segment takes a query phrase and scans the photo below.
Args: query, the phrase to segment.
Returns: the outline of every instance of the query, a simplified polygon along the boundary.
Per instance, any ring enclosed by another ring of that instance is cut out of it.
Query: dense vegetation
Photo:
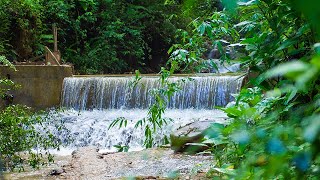
[[[165,4],[163,0],[141,1],[136,0],[128,1],[122,0],[118,1],[108,0],[38,0],[34,1],[26,0],[4,0],[0,2],[0,53],[4,55],[11,61],[26,61],[43,54],[45,45],[52,48],[53,37],[52,34],[52,25],[58,26],[58,45],[64,61],[69,63],[73,63],[78,73],[115,73],[134,72],[137,68],[142,72],[158,72],[160,65],[165,63],[167,59],[167,50],[175,40],[174,36],[177,29],[185,26],[190,18],[199,15],[190,11],[188,13],[180,11],[183,4],[178,2],[173,4]],[[199,1],[200,5],[204,3],[211,4],[212,7],[208,8],[203,5],[199,7],[208,9],[202,13],[205,13],[215,6],[211,3]]]
[[[319,85],[320,65],[319,36],[320,31],[318,22],[320,10],[314,7],[320,3],[312,0],[307,1],[293,0],[270,0],[232,1],[224,0],[225,10],[211,14],[193,21],[194,31],[182,31],[181,35],[182,43],[173,45],[169,52],[171,52],[169,61],[171,65],[168,70],[162,69],[161,74],[163,89],[154,94],[160,99],[149,111],[151,115],[147,121],[157,127],[162,121],[161,116],[168,98],[179,86],[165,80],[176,71],[190,67],[195,68],[193,64],[198,64],[208,42],[217,47],[221,53],[225,54],[226,47],[222,45],[224,43],[240,52],[238,58],[244,69],[248,69],[249,83],[236,98],[236,102],[220,109],[225,111],[233,122],[225,127],[218,124],[213,125],[205,140],[203,145],[211,144],[210,152],[215,155],[217,161],[211,175],[227,179],[231,178],[240,179],[317,179],[320,175],[319,136],[320,132],[319,119],[319,98],[320,92]],[[221,61],[229,61],[228,55],[221,57]],[[147,140],[152,140],[152,136],[147,136]]]
[[[60,47],[65,61],[74,63],[77,70],[82,73],[118,73],[139,69],[143,72],[156,71],[159,65],[164,65],[160,70],[162,89],[154,90],[156,102],[150,109],[147,118],[138,122],[137,126],[147,126],[145,146],[152,147],[152,133],[166,122],[162,118],[167,101],[174,91],[179,90],[179,84],[169,82],[167,78],[176,72],[191,72],[201,68],[205,59],[204,55],[208,49],[216,47],[222,55],[220,61],[232,61],[226,51],[231,48],[238,52],[236,60],[241,62],[243,68],[251,78],[249,82],[236,97],[236,102],[222,108],[233,121],[226,127],[215,124],[205,140],[205,144],[211,144],[210,152],[215,155],[216,163],[211,175],[222,178],[249,179],[317,179],[320,175],[320,135],[320,88],[319,84],[320,66],[320,27],[318,21],[320,17],[319,3],[315,0],[253,0],[249,1],[223,0],[224,9],[215,1],[165,1],[116,1],[72,0],[66,1],[54,0],[44,1],[40,0],[34,1],[23,0],[15,1],[5,0],[0,2],[0,53],[7,56],[9,60],[23,60],[43,53],[43,46],[52,41],[50,34],[51,25],[56,24],[60,29]],[[168,49],[168,62],[165,53]],[[195,19],[189,22],[190,17]]]
[[[319,149],[320,136],[319,115],[320,90],[319,86],[320,64],[320,55],[319,46],[320,30],[318,22],[320,15],[320,10],[314,7],[320,4],[312,0],[307,1],[293,0],[272,0],[232,1],[224,0],[225,9],[207,14],[192,21],[186,29],[177,31],[177,37],[181,39],[169,49],[170,56],[166,68],[162,68],[160,72],[160,80],[162,87],[153,91],[156,102],[149,110],[148,117],[138,122],[136,126],[145,125],[145,147],[151,147],[153,143],[153,133],[166,122],[162,117],[169,99],[173,92],[179,91],[179,83],[171,83],[168,78],[176,72],[191,71],[202,67],[203,55],[207,50],[208,44],[211,48],[216,47],[222,55],[220,61],[232,61],[226,52],[227,48],[234,48],[238,52],[236,60],[241,62],[243,69],[246,69],[249,82],[236,97],[236,102],[220,109],[226,112],[233,123],[226,126],[214,124],[201,145],[206,146],[211,145],[209,151],[216,157],[216,163],[208,175],[225,179],[318,179],[320,175],[319,166],[320,162]]]
[[[10,101],[10,92],[13,88],[18,90],[19,86],[9,79],[5,78],[0,78],[0,96],[5,105],[1,104],[0,115],[0,179],[2,171],[7,170],[14,170],[18,169],[20,171],[24,169],[24,165],[29,164],[32,168],[37,168],[41,165],[53,161],[53,156],[48,151],[49,148],[59,148],[60,142],[48,131],[44,122],[46,122],[49,117],[44,113],[35,113],[28,107],[20,105],[12,105]],[[0,62],[9,66],[15,70],[14,66],[3,56],[0,56]]]

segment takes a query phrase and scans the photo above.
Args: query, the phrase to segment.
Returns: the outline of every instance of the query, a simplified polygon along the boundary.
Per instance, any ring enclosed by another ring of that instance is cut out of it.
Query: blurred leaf
[[[272,138],[272,139],[268,141],[266,148],[269,153],[277,155],[278,154],[282,154],[286,152],[286,149],[282,141],[277,138]]]
[[[235,25],[233,26],[236,27],[247,25],[253,23],[252,21],[243,21]]]
[[[295,97],[297,93],[297,89],[294,89],[288,93],[285,104],[287,104]]]
[[[310,65],[301,61],[298,60],[290,62],[281,64],[269,70],[265,73],[259,76],[257,80],[258,83],[260,83],[266,79],[285,75],[289,77],[295,78],[300,74],[310,69]]]
[[[237,0],[222,0],[222,2],[225,7],[228,11],[234,12],[236,10],[237,6]]]
[[[239,6],[250,6],[255,4],[259,2],[256,0],[250,0],[248,1],[243,1],[245,2],[241,1],[237,3]]]
[[[307,123],[307,125],[305,129],[304,130],[304,135],[303,135],[305,139],[309,142],[311,142],[315,141],[316,138],[319,138],[320,128],[320,115],[313,115],[315,116],[308,117],[304,119],[305,123]]]
[[[306,152],[302,153],[300,153],[296,155],[293,159],[293,162],[294,166],[295,166],[300,170],[304,172],[308,170],[308,169],[311,165],[311,154]]]
[[[220,168],[211,168],[214,170],[220,173],[226,174],[229,175],[233,175],[231,176],[236,175],[236,173],[234,169]]]

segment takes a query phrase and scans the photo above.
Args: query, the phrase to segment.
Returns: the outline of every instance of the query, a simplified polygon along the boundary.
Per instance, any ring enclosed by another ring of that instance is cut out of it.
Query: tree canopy
[[[26,0],[4,0],[0,2],[0,53],[4,55],[11,61],[26,61],[33,57],[38,56],[44,53],[44,45],[52,47],[53,38],[52,33],[52,24],[58,27],[58,36],[59,46],[64,62],[73,63],[77,72],[89,74],[106,73],[117,73],[132,72],[137,69],[143,72],[157,72],[166,61],[167,57],[167,50],[175,40],[174,36],[177,29],[186,27],[187,22],[193,17],[197,16],[201,13],[195,13],[191,10],[187,12],[182,10],[186,3],[176,2],[166,3],[162,0],[142,1],[128,1],[122,0],[118,1],[108,0],[70,0],[66,1],[60,0],[38,0],[34,1]],[[202,13],[207,13],[211,8],[201,5],[203,2],[199,1],[200,8],[207,10]],[[209,1],[204,2],[210,5]]]

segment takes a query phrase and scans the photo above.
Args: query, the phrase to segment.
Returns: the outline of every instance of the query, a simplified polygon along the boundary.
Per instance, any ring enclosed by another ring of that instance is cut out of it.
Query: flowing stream
[[[115,145],[128,146],[131,151],[143,149],[144,131],[145,129],[141,127],[137,128],[134,127],[138,121],[148,116],[148,108],[154,101],[152,94],[153,89],[160,88],[159,77],[153,76],[143,77],[136,86],[132,86],[133,76],[111,77],[88,77],[72,77],[64,79],[62,94],[61,105],[67,109],[65,111],[53,114],[55,121],[58,119],[63,123],[64,127],[62,131],[57,131],[55,125],[48,125],[49,129],[57,136],[68,149],[87,146],[96,146],[107,151],[116,151]],[[157,146],[165,143],[165,137],[169,135],[172,131],[191,122],[205,120],[212,120],[220,123],[224,123],[226,115],[219,110],[214,109],[214,106],[224,106],[234,99],[231,95],[239,92],[243,79],[241,76],[196,76],[192,77],[172,77],[169,81],[178,85],[181,91],[174,93],[168,104],[168,108],[164,115],[167,123],[162,128],[158,128],[154,135],[155,140],[154,145]],[[119,118],[127,120],[127,126],[121,128],[117,125],[109,130],[110,123]]]
[[[62,106],[79,110],[92,109],[117,109],[124,108],[129,109],[136,108],[145,109],[155,102],[152,96],[152,89],[160,88],[159,77],[143,77],[135,87],[131,88],[130,87],[133,81],[133,77],[71,77],[64,79],[64,82],[62,96]],[[233,100],[232,94],[237,93],[241,87],[242,79],[238,76],[205,76],[201,77],[190,77],[187,79],[184,77],[173,77],[169,79],[170,82],[175,83],[179,86],[181,90],[174,94],[169,103],[168,108],[185,109],[191,108],[200,109],[211,109],[215,106],[224,106],[229,102]]]

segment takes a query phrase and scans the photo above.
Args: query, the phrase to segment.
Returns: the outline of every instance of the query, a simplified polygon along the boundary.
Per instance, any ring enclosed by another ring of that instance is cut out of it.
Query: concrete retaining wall
[[[28,65],[19,65],[15,66],[17,71],[12,70],[5,66],[0,66],[0,74],[1,78],[5,78],[9,75],[11,80],[17,84],[22,85],[20,89],[8,92],[14,96],[13,100],[13,104],[23,104],[36,109],[44,109],[59,106],[60,102],[61,92],[63,80],[65,77],[69,77],[73,75],[73,68],[70,66],[50,66]],[[1,104],[4,105],[4,100],[2,100]]]

